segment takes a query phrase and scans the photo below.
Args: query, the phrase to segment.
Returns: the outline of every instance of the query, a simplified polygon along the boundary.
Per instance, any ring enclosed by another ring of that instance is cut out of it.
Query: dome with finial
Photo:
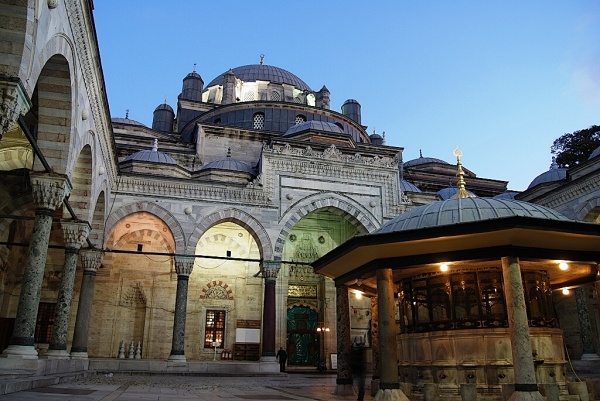
[[[568,169],[559,167],[556,162],[556,158],[552,156],[552,162],[549,170],[537,176],[529,185],[527,189],[531,189],[539,185],[560,181],[565,179],[567,174]]]
[[[162,152],[158,151],[158,140],[154,138],[152,149],[148,150],[144,150],[136,152],[126,157],[123,162],[129,161],[148,162],[166,164],[177,164],[176,160],[170,156]]]
[[[243,161],[231,158],[231,148],[228,148],[227,154],[226,158],[210,162],[203,166],[200,170],[209,170],[211,169],[227,171],[240,172],[246,173],[255,176],[256,174],[255,169],[247,163]]]
[[[146,127],[146,125],[142,123],[135,120],[129,119],[129,110],[126,110],[126,113],[125,118],[116,117],[111,119],[112,122],[115,123],[125,124],[134,125],[145,127]]]
[[[280,84],[286,84],[294,86],[295,88],[299,90],[312,92],[312,89],[301,79],[292,73],[281,68],[264,64],[264,55],[261,55],[261,59],[259,64],[247,65],[233,68],[223,73],[211,81],[206,87],[209,88],[216,85],[224,85],[224,75],[229,72],[233,73],[240,81],[249,82],[263,81]]]
[[[422,150],[419,150],[419,158],[413,159],[412,159],[403,163],[403,167],[408,168],[423,164],[436,163],[449,165],[450,163],[440,159],[429,157],[423,157]]]

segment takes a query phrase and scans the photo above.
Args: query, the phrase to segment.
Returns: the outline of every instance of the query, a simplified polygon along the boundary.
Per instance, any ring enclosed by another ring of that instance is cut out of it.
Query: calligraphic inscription
[[[260,329],[261,325],[261,320],[248,320],[238,319],[237,322],[237,328],[256,328]]]
[[[301,298],[317,298],[317,286],[299,285],[288,285],[288,297]]]

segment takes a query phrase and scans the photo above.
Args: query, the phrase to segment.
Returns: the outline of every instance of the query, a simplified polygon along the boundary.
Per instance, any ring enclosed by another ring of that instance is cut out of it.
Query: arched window
[[[306,117],[303,115],[296,115],[295,120],[295,124],[297,125],[306,122]]]
[[[281,100],[281,96],[279,92],[275,91],[272,91],[270,95],[270,100],[275,101],[279,101]]]
[[[253,117],[253,128],[256,129],[264,129],[264,125],[265,117],[264,113],[260,112],[256,113],[255,113]]]
[[[251,101],[255,100],[255,97],[253,92],[246,92],[243,97],[244,101]]]

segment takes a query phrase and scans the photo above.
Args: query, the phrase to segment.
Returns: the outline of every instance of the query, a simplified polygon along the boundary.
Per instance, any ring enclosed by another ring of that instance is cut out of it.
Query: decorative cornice
[[[263,190],[258,184],[256,187],[238,188],[212,185],[208,184],[204,185],[191,182],[180,182],[152,180],[122,176],[120,183],[112,193],[140,195],[147,195],[159,198],[181,199],[226,202],[237,204],[241,202],[251,205],[269,205],[270,201]]]
[[[307,158],[341,162],[355,164],[363,166],[372,166],[390,168],[398,170],[399,162],[398,156],[392,158],[388,157],[370,156],[364,156],[360,153],[348,154],[341,152],[335,145],[331,145],[322,152],[314,149],[310,146],[300,147],[293,147],[289,144],[281,145],[282,146],[263,144],[263,153],[268,154],[268,153],[294,156],[298,156],[303,158]]]
[[[64,1],[76,49],[76,56],[80,64],[88,98],[98,133],[99,140],[103,156],[107,160],[115,160],[107,156],[112,153],[110,115],[106,102],[105,89],[103,85],[103,79],[95,33],[95,28],[91,20],[85,16],[85,6],[91,2],[83,1]],[[106,164],[113,182],[117,174],[115,163],[110,162]],[[92,11],[88,10],[90,16]]]

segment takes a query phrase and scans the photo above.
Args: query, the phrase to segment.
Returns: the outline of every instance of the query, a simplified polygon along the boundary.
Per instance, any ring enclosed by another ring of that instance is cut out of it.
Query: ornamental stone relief
[[[234,299],[232,290],[227,284],[220,281],[214,280],[206,285],[202,290],[202,294],[200,296],[201,299],[211,299],[230,300]]]

